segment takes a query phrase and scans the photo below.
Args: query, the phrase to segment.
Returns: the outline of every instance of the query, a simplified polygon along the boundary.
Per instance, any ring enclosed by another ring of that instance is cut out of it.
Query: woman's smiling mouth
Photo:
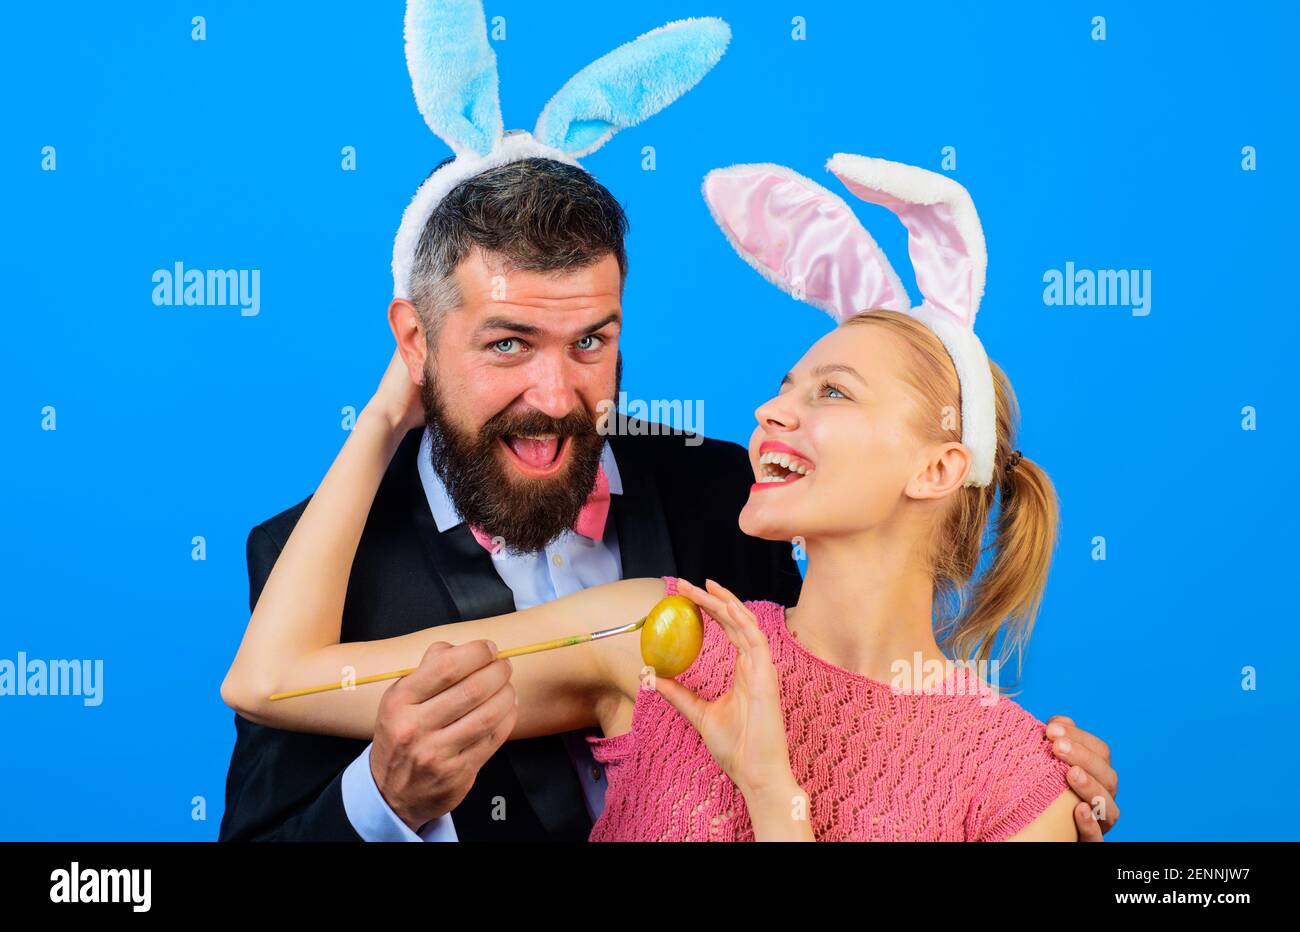
[[[766,441],[759,447],[759,475],[751,490],[772,488],[791,485],[814,472],[815,467],[812,461],[795,449],[777,441]]]

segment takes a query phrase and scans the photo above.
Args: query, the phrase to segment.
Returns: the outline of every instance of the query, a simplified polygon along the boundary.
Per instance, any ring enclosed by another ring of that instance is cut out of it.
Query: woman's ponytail
[[[1030,459],[1022,456],[1006,470],[1000,485],[992,538],[987,547],[991,561],[977,580],[969,596],[965,612],[956,618],[949,640],[954,657],[975,660],[990,659],[998,634],[1003,634],[1002,654],[1021,653],[1030,633],[1046,585],[1059,522],[1056,492],[1046,473]]]

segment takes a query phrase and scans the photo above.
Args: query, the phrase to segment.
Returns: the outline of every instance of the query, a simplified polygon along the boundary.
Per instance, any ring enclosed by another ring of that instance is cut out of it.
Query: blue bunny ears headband
[[[545,105],[532,132],[503,129],[495,54],[489,42],[481,0],[409,0],[405,20],[405,51],[417,105],[430,129],[453,149],[456,158],[426,178],[405,211],[395,240],[392,264],[395,298],[408,299],[415,251],[425,226],[436,206],[457,184],[488,169],[530,158],[547,158],[579,167],[577,160],[603,146],[617,131],[636,125],[664,108],[697,84],[721,58],[730,40],[730,29],[722,19],[704,18],[673,21],[617,48],[577,72]]]

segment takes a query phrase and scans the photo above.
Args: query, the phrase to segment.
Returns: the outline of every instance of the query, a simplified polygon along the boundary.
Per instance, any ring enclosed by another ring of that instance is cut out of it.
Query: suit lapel
[[[472,620],[511,612],[515,610],[511,591],[495,572],[491,556],[475,539],[465,524],[459,524],[443,532],[438,531],[419,474],[417,460],[422,428],[408,433],[397,456],[405,456],[408,461],[402,464],[406,500],[431,572],[441,581],[455,607],[457,618],[448,620]]]

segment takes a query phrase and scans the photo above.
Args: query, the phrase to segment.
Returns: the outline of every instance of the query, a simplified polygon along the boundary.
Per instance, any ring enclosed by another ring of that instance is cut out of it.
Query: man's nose
[[[562,418],[574,410],[578,399],[574,380],[564,361],[540,354],[530,367],[530,383],[523,395],[523,401],[532,408],[554,418]]]

